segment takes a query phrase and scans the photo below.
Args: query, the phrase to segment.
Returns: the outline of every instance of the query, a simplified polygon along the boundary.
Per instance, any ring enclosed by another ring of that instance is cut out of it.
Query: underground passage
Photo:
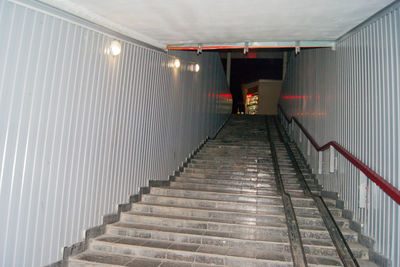
[[[386,0],[325,1],[205,0],[201,2],[188,0],[113,0],[0,0],[0,267],[47,266],[51,267],[116,266],[200,267],[213,266],[331,266],[400,267],[400,107],[400,1]]]

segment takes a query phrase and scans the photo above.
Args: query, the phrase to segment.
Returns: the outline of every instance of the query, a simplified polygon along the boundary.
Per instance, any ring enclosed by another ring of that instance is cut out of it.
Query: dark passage
[[[282,80],[282,76],[283,62],[282,58],[252,58],[252,52],[256,57],[256,51],[251,51],[247,58],[236,58],[232,59],[231,64],[231,73],[230,88],[232,95],[233,100],[232,111],[233,115],[237,113],[237,111],[244,112],[244,104],[242,94],[242,84],[248,83],[262,79],[277,80]],[[223,64],[226,71],[226,59],[222,59]],[[236,54],[241,54],[241,52],[236,52]]]

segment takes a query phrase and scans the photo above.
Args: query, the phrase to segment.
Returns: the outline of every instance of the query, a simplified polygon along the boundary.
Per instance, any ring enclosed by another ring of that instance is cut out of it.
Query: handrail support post
[[[330,149],[330,165],[329,163],[330,167],[330,173],[334,173],[335,171],[335,151],[333,146],[331,144]]]
[[[307,156],[311,156],[311,144],[310,140],[308,140],[307,145]]]
[[[323,157],[323,153],[324,152],[320,151],[318,153],[318,174],[322,174]]]
[[[290,139],[293,140],[293,137],[294,133],[293,135],[294,130],[293,127],[293,123],[288,123],[288,134]]]

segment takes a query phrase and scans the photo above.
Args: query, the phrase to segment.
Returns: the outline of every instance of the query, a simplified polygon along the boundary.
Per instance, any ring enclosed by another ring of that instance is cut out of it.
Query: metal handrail
[[[296,117],[289,118],[283,109],[281,105],[278,105],[278,109],[280,110],[283,115],[285,119],[289,124],[293,121],[295,122],[317,151],[323,151],[327,150],[331,146],[337,150],[341,154],[357,168],[361,171],[372,181],[378,186],[398,204],[400,204],[400,191],[395,187],[357,158],[342,146],[335,141],[331,141],[320,147],[315,140],[299,121]]]

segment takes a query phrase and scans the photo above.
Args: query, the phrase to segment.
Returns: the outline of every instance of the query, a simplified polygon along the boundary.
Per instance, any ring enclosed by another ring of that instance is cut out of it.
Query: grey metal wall
[[[197,56],[192,53],[175,53],[171,55],[143,46],[121,36],[35,2],[25,1],[12,2],[0,0],[0,210],[0,266],[39,266],[59,260],[62,256],[62,248],[83,239],[85,229],[101,224],[103,214],[116,213],[118,204],[127,202],[130,195],[137,193],[140,186],[147,186],[150,179],[167,179],[189,154],[205,138],[214,134],[231,112],[231,101],[227,94],[226,79],[218,54],[207,53]],[[104,54],[104,50],[115,38],[122,44],[122,53],[116,57]],[[175,57],[180,57],[182,65],[180,69],[171,68],[170,64]],[[190,71],[190,65],[198,62],[201,68],[198,73]]]
[[[400,189],[400,130],[399,126],[400,114],[400,26],[399,1],[397,3],[339,40],[335,52],[330,49],[318,49],[302,50],[298,56],[291,54],[287,74],[280,101],[288,115],[296,116],[316,140],[321,145],[333,140],[341,144],[353,154],[396,187]],[[400,249],[399,245],[400,235],[400,210],[398,205],[388,197],[373,182],[365,181],[365,177],[344,158],[336,155],[337,160],[335,173],[329,173],[329,151],[323,154],[323,174],[319,177],[326,190],[339,192],[342,199],[346,201],[348,209],[354,212],[356,220],[362,223],[364,233],[376,239],[375,249],[392,260],[394,266],[400,266]],[[308,144],[305,137],[299,134],[299,129],[294,128],[294,136],[306,156]],[[318,155],[312,146],[308,160],[316,173],[318,170]],[[363,185],[367,182],[366,201],[363,195]]]

